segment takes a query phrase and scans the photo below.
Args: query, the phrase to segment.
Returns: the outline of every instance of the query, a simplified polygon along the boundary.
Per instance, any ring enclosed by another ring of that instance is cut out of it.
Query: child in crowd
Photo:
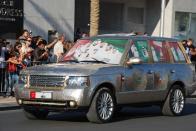
[[[8,66],[7,64],[8,79],[8,85],[9,85],[6,92],[10,92],[11,94],[9,95],[14,96],[14,88],[13,90],[14,83],[15,85],[18,81],[17,65],[19,65],[22,63],[18,61],[20,60],[18,60],[16,52],[11,52],[9,56],[9,59],[7,60]]]

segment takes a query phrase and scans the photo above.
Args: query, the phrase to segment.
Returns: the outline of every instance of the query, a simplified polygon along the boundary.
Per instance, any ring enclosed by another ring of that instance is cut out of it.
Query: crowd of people
[[[5,96],[10,96],[8,95],[14,96],[13,87],[13,85],[17,82],[18,82],[19,71],[27,67],[34,65],[59,62],[62,55],[66,53],[73,45],[74,43],[70,41],[65,40],[65,36],[61,34],[53,38],[52,42],[49,43],[40,36],[32,36],[30,32],[27,30],[22,31],[22,35],[18,38],[14,44],[8,42],[4,39],[0,38],[0,76],[1,74],[0,82],[0,92],[3,92],[4,97]]]

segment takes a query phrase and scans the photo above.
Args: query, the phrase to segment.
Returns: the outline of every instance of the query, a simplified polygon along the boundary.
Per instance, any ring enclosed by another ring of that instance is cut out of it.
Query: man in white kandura
[[[65,41],[65,37],[62,35],[60,35],[58,39],[58,42],[55,44],[54,49],[54,54],[56,58],[56,62],[59,62],[60,60],[60,59],[64,53],[64,49],[63,42]]]

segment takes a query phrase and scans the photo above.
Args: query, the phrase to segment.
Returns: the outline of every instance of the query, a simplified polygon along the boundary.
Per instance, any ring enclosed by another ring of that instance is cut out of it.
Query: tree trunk
[[[98,34],[99,28],[99,19],[100,5],[99,6],[100,0],[91,0],[91,4],[90,17],[90,36],[96,36]]]

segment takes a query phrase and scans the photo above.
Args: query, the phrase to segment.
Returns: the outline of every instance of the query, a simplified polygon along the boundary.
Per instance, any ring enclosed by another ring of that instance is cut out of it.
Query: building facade
[[[58,31],[60,33],[64,33],[67,39],[73,40],[74,34],[75,13],[75,0],[24,0],[24,28],[32,31],[33,35],[38,35],[42,36],[46,39],[47,39],[49,31],[54,30]]]
[[[192,37],[196,40],[196,0],[165,0],[166,4],[165,3],[163,22],[161,20],[161,13],[163,13],[161,9],[161,4],[163,0],[100,0],[100,28],[99,33],[123,33],[121,32],[129,33],[133,31],[140,32],[146,32],[150,35],[156,36],[160,36],[161,32],[161,23],[162,23],[164,28],[162,32],[164,37],[177,37],[181,39]],[[60,0],[56,1],[52,0],[3,0],[9,3],[21,3],[25,6],[21,7],[19,6],[23,11],[23,15],[18,18],[19,24],[14,23],[19,30],[22,30],[20,25],[22,22],[23,28],[24,28],[32,31],[33,35],[40,35],[47,39],[49,31],[56,30],[61,33],[64,33],[67,39],[72,40],[74,39],[74,33],[78,27],[80,30],[85,32],[89,32],[90,10],[90,0]],[[0,26],[4,24],[1,19],[2,15],[0,15]],[[8,32],[7,37],[11,35]],[[15,31],[16,35],[19,31]],[[21,17],[24,20],[21,22]],[[7,24],[6,26],[8,29],[9,27]],[[0,35],[5,36],[6,35],[2,35],[3,31]],[[0,6],[2,6],[1,2]],[[10,36],[12,37],[15,35]]]
[[[17,37],[16,35],[20,33],[23,27],[23,0],[19,1],[20,0],[1,0],[0,3],[0,37],[4,37],[9,39]]]

